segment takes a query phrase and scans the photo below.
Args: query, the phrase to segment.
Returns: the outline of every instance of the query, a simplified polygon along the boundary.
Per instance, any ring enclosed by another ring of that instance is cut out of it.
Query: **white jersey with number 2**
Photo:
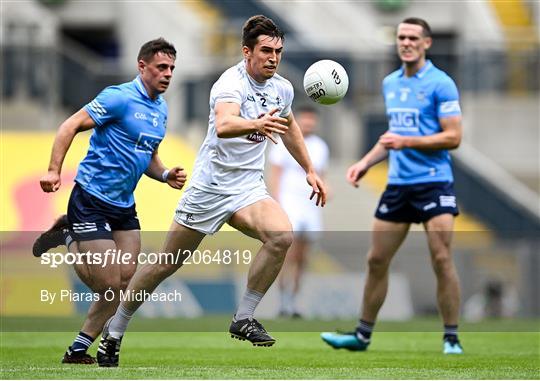
[[[208,192],[220,194],[240,194],[260,185],[263,181],[263,172],[265,160],[264,156],[267,140],[265,136],[257,132],[234,138],[218,138],[215,126],[215,108],[218,103],[235,103],[240,105],[240,117],[247,119],[256,119],[276,108],[280,109],[274,114],[286,118],[290,113],[294,94],[292,85],[288,80],[277,74],[263,83],[259,83],[249,76],[246,70],[244,60],[224,72],[211,89],[210,98],[210,111],[207,135],[200,149],[196,160],[191,182],[191,186]]]

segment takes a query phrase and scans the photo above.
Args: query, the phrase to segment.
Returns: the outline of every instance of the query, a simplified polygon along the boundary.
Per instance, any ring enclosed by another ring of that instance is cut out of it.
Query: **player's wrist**
[[[166,169],[162,172],[161,177],[161,181],[165,183],[167,182],[169,173],[170,173],[170,170],[168,169]]]
[[[414,139],[411,137],[405,137],[403,140],[403,147],[406,148],[414,148]]]

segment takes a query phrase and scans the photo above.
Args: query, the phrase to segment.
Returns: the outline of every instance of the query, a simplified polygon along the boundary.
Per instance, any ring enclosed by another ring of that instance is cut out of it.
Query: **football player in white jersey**
[[[280,315],[296,318],[301,317],[296,305],[296,297],[299,291],[301,278],[306,262],[306,256],[322,230],[322,211],[305,197],[306,189],[309,185],[305,182],[303,169],[299,165],[288,153],[283,144],[272,145],[269,155],[270,169],[268,180],[271,194],[280,204],[287,214],[292,224],[294,235],[294,240],[289,250],[279,277],[279,286],[281,298]],[[317,110],[311,106],[303,106],[295,109],[295,116],[303,134],[306,147],[318,174],[323,177],[328,165],[329,151],[328,146],[325,141],[314,133],[319,120]]]
[[[316,205],[324,206],[326,199],[325,185],[316,172],[306,149],[300,129],[291,111],[293,88],[290,82],[276,73],[283,52],[283,33],[270,18],[260,15],[249,18],[244,25],[242,45],[243,61],[224,72],[212,88],[210,98],[210,113],[208,133],[197,158],[191,184],[181,199],[164,246],[164,252],[176,254],[179,250],[193,252],[207,234],[213,234],[226,222],[243,233],[260,240],[263,244],[249,268],[247,286],[229,330],[233,338],[250,341],[253,345],[270,346],[276,342],[253,316],[256,307],[279,273],[288,249],[293,240],[292,227],[286,214],[276,201],[269,196],[263,180],[264,152],[268,140],[277,143],[276,134],[280,135],[287,149],[304,170]],[[105,326],[99,349],[100,365],[117,367],[121,340],[130,319],[142,302],[129,300],[121,303],[115,315]],[[131,292],[151,292],[166,278],[178,270],[182,264],[178,263],[165,263],[140,267],[126,289]]]

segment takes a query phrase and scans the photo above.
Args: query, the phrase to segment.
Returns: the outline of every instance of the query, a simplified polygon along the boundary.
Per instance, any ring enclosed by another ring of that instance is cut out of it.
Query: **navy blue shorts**
[[[70,224],[70,232],[74,241],[85,241],[101,239],[113,239],[112,231],[125,230],[140,230],[140,226],[137,215],[135,205],[131,207],[125,208],[115,206],[101,200],[85,191],[76,183],[71,194],[68,205],[68,220]]]
[[[375,215],[376,218],[387,221],[397,222],[418,223],[425,222],[435,216],[448,213],[457,216],[459,213],[457,206],[455,193],[453,187],[453,183],[445,182],[435,182],[431,183],[427,183],[408,185],[388,185],[381,197]]]

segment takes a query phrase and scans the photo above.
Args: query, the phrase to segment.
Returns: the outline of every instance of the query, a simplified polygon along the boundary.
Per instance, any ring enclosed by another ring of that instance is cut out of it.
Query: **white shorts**
[[[230,195],[219,194],[207,192],[194,187],[188,187],[179,202],[174,218],[176,222],[197,231],[211,235],[218,231],[224,223],[228,221],[234,213],[243,208],[259,201],[270,197],[270,196],[264,184],[240,194]]]
[[[322,229],[322,216],[319,207],[315,206],[314,201],[307,198],[302,198],[287,196],[280,196],[280,203],[282,207],[287,214],[291,223],[293,230],[295,236],[304,238],[308,241],[312,242],[317,240]]]

